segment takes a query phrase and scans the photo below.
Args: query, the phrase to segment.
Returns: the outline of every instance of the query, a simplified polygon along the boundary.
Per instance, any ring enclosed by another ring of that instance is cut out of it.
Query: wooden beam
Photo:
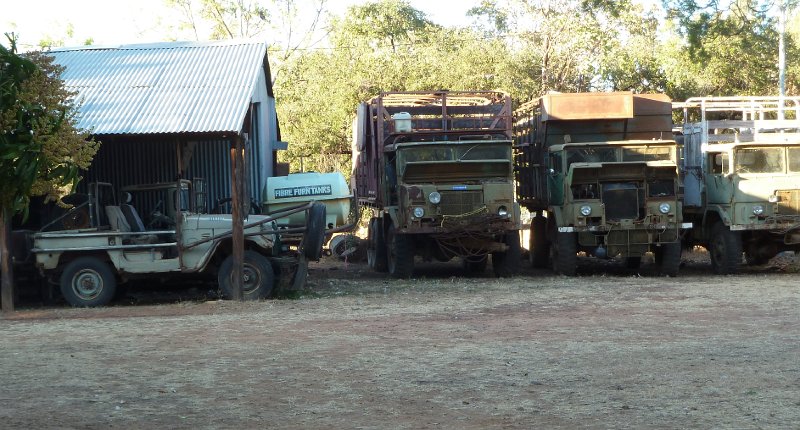
[[[232,250],[233,264],[231,284],[232,296],[232,300],[243,300],[242,286],[244,249],[243,212],[244,154],[243,140],[242,136],[236,135],[231,149],[231,171],[232,175],[231,182],[232,226]]]
[[[14,295],[13,267],[11,263],[12,257],[8,246],[11,239],[11,228],[12,218],[9,214],[12,212],[5,208],[0,207],[0,272],[2,272],[0,283],[0,299],[2,302],[2,313],[14,312]]]

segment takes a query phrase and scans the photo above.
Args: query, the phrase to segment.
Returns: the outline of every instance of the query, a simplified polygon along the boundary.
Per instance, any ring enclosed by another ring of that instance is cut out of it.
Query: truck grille
[[[639,214],[638,194],[638,190],[635,184],[625,183],[614,183],[610,184],[603,184],[602,199],[605,206],[605,211],[606,219],[614,221],[625,219],[637,219]]]
[[[778,211],[780,215],[800,215],[800,190],[781,190],[776,193],[779,198],[778,207]]]
[[[460,215],[471,212],[483,206],[482,192],[479,190],[474,191],[444,191],[440,192],[441,196],[440,208],[443,215]]]

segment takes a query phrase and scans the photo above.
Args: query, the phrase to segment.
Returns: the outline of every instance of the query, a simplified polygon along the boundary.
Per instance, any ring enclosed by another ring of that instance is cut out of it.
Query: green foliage
[[[0,45],[0,207],[13,213],[27,211],[29,197],[33,195],[48,195],[57,196],[64,193],[62,187],[75,185],[79,179],[79,170],[87,168],[97,149],[97,142],[87,141],[87,134],[75,128],[77,110],[72,100],[73,94],[65,89],[59,77],[62,69],[52,63],[52,58],[39,52],[17,55],[13,37],[11,41],[11,49]]]

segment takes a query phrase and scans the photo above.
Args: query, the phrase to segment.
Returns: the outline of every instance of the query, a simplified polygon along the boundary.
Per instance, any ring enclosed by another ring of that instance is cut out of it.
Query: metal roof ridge
[[[99,50],[144,50],[167,49],[203,47],[228,46],[245,45],[262,45],[267,46],[267,41],[253,38],[241,38],[239,39],[213,40],[211,41],[181,41],[159,42],[125,44],[111,45],[91,45],[55,48],[45,51],[46,53],[55,52],[82,51]]]

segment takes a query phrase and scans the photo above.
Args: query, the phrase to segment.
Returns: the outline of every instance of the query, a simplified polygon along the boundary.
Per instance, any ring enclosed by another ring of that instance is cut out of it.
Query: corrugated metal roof
[[[49,53],[55,57],[55,62],[65,67],[62,77],[70,90],[78,92],[81,116],[79,126],[90,130],[94,134],[131,134],[240,132],[266,53],[266,44],[252,41],[229,41],[212,43],[181,42],[109,47],[85,47],[53,50]]]

